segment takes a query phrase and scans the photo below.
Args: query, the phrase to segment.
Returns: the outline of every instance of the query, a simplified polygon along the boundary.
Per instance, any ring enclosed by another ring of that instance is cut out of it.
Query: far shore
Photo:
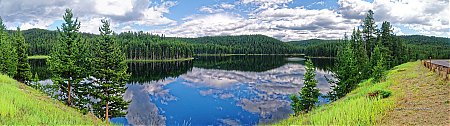
[[[293,56],[303,56],[306,54],[195,54],[195,56],[246,56],[244,55],[253,56],[259,56],[274,55],[278,55]]]

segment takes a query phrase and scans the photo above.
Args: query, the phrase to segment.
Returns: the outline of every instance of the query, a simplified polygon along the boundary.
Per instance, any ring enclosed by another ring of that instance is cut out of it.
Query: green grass
[[[129,60],[131,59],[125,61],[128,62],[167,62],[182,61],[192,60],[195,58],[181,58],[177,59],[170,59],[156,60]]]
[[[5,75],[0,75],[0,125],[104,125],[104,123],[91,114],[85,115],[82,114],[75,109],[67,106],[60,102],[52,99],[40,92],[34,89],[16,81],[12,79]]]
[[[411,78],[417,77],[419,75],[409,70],[421,64],[418,62],[410,62],[398,66],[387,72],[386,80],[380,83],[373,83],[371,79],[360,83],[358,87],[343,98],[331,103],[315,108],[312,112],[296,117],[291,117],[285,120],[282,120],[274,125],[378,125],[381,123],[381,119],[385,116],[388,111],[394,109],[396,102],[400,97],[404,96],[404,93],[392,87],[401,83],[404,78]],[[386,98],[369,98],[367,94],[378,90],[392,91],[391,97]],[[403,78],[399,76],[403,76]]]
[[[50,57],[51,56],[43,55],[35,55],[33,56],[28,56],[28,59],[46,59]]]

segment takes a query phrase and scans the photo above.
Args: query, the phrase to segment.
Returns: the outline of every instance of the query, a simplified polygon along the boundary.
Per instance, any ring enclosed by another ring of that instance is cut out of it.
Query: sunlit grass
[[[180,58],[178,59],[170,59],[154,60],[144,60],[132,59],[128,59],[124,61],[128,62],[167,62],[182,61],[186,61],[195,59],[193,58]]]
[[[376,125],[381,123],[381,119],[385,116],[388,111],[394,109],[397,99],[398,99],[406,94],[398,89],[394,88],[395,85],[402,84],[403,79],[409,79],[417,77],[419,73],[411,71],[413,67],[417,67],[421,63],[417,62],[410,62],[398,66],[387,72],[387,76],[385,81],[378,83],[373,83],[371,78],[364,82],[360,83],[358,87],[343,98],[330,104],[318,107],[311,112],[297,117],[292,117],[277,123],[276,125]],[[384,90],[393,92],[389,98],[371,98],[367,94],[378,90]]]
[[[46,59],[50,57],[51,56],[43,55],[35,55],[33,56],[28,56],[28,59]]]
[[[40,92],[16,81],[4,75],[0,75],[0,125],[67,125],[102,125],[105,123],[91,115],[83,115],[75,109],[68,107],[62,103],[58,101],[52,99]]]

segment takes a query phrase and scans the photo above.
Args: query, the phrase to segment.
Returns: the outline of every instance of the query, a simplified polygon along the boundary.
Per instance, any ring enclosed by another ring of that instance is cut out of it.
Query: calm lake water
[[[129,72],[132,73],[124,99],[132,101],[128,109],[128,114],[124,117],[114,118],[110,120],[115,123],[129,125],[254,125],[264,123],[272,123],[289,117],[291,113],[289,95],[298,92],[303,84],[303,76],[305,72],[304,61],[300,58],[280,56],[243,56],[209,57],[196,57],[196,59],[191,61],[169,62],[141,62],[129,63]],[[333,59],[312,59],[317,68],[316,73],[316,78],[319,82],[317,86],[322,94],[326,94],[330,90],[330,86],[327,82],[324,76],[331,77],[327,68],[333,67]],[[44,60],[30,60],[33,72],[39,72],[40,78],[49,78],[49,74],[46,71]],[[321,104],[328,103],[327,99],[319,98]]]

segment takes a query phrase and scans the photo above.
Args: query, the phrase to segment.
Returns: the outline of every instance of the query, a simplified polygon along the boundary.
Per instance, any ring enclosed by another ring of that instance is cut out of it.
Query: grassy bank
[[[4,75],[0,75],[0,125],[68,125],[103,125],[103,122],[92,115],[84,115],[80,113],[75,109],[67,106],[60,102],[52,99],[40,92],[34,89],[16,81]]]
[[[28,59],[46,59],[50,57],[51,56],[43,55],[35,55],[33,56],[28,56]]]
[[[386,81],[379,83],[372,83],[370,79],[359,84],[358,88],[348,94],[343,98],[332,103],[316,108],[312,112],[296,117],[292,117],[277,123],[276,125],[290,125],[294,124],[301,125],[375,125],[400,124],[391,120],[396,119],[389,116],[399,112],[400,105],[407,96],[410,95],[407,88],[401,88],[409,85],[411,88],[414,83],[410,83],[413,79],[417,83],[421,82],[429,84],[433,86],[447,86],[447,88],[432,88],[428,87],[421,89],[428,92],[433,92],[439,89],[447,90],[447,94],[441,94],[443,97],[448,96],[448,89],[449,83],[443,80],[433,73],[431,73],[418,62],[410,62],[398,66],[387,72]],[[372,98],[367,95],[378,90],[388,91],[392,92],[391,96],[387,98]],[[402,120],[407,120],[408,115],[414,115],[414,112],[406,112],[395,118]],[[434,109],[437,110],[432,114],[441,113],[442,118],[447,118],[448,116],[445,109]],[[448,108],[448,97],[446,98],[440,99],[441,104],[440,105]],[[416,89],[415,93],[417,95],[421,95],[421,91]],[[430,124],[432,120],[425,120],[423,122],[429,122],[424,124]],[[428,82],[423,82],[424,79],[431,81]],[[448,123],[448,121],[444,121],[443,124]],[[417,117],[424,116],[428,116],[426,115],[420,115]],[[416,125],[421,123],[412,123]],[[429,101],[432,102],[439,102],[437,101]],[[413,122],[418,120],[412,120]]]
[[[195,58],[180,58],[178,59],[171,59],[157,60],[126,60],[126,62],[167,62],[182,61],[192,60]]]
[[[276,55],[291,56],[304,56],[304,54],[195,54],[195,56],[247,56],[245,55],[252,56],[263,56],[272,55]]]

